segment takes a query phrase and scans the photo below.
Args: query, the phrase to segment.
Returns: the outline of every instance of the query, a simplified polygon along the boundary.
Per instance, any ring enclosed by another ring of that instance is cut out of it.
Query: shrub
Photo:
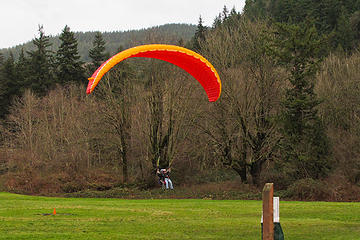
[[[287,190],[287,197],[289,197],[293,199],[302,200],[327,200],[332,198],[332,195],[330,191],[329,192],[329,187],[327,183],[322,181],[311,179],[313,178],[308,178],[304,179],[301,179],[295,182],[291,185],[289,187]]]

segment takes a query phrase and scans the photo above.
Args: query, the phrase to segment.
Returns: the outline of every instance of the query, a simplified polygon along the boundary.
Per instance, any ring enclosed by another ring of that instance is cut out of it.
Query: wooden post
[[[274,232],[273,211],[273,183],[266,183],[263,189],[262,195],[263,205],[263,240],[274,240]]]

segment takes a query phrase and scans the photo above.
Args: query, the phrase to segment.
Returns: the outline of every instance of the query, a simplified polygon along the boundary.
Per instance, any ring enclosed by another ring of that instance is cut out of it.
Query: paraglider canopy
[[[210,102],[216,101],[219,97],[221,93],[221,83],[220,78],[216,70],[209,61],[202,56],[188,49],[179,46],[159,44],[152,44],[146,45],[139,46],[125,50],[115,55],[102,64],[93,74],[89,79],[87,90],[87,94],[90,94],[94,89],[105,73],[118,63],[128,58],[138,57],[153,58],[162,60],[178,66],[190,74],[201,84],[205,91]]]

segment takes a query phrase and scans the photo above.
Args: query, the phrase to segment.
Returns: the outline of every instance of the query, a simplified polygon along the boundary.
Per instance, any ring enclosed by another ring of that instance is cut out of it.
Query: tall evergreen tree
[[[0,117],[4,117],[8,112],[9,107],[14,96],[18,95],[17,77],[14,58],[12,53],[10,53],[10,55],[6,61],[3,64],[1,68],[1,72],[0,97]]]
[[[314,83],[315,76],[319,68],[322,41],[313,25],[308,23],[300,25],[277,24],[277,38],[271,52],[278,60],[280,64],[286,67],[289,73],[289,87],[286,91],[285,98],[282,103],[283,109],[281,117],[281,129],[283,136],[282,147],[283,151],[282,156],[295,172],[291,175],[297,178],[312,178],[316,179],[324,176],[328,173],[329,167],[329,145],[324,126],[317,114],[317,107],[320,103],[314,91]]]
[[[223,8],[222,15],[222,16],[224,22],[229,16],[229,12],[226,6],[226,4]]]
[[[221,12],[214,20],[212,27],[213,28],[215,29],[216,28],[220,26],[221,26],[222,22],[222,17]]]
[[[337,47],[341,46],[341,48],[347,52],[351,50],[353,48],[354,42],[355,33],[352,29],[351,25],[350,20],[347,16],[346,11],[347,10],[343,7],[340,15],[337,21],[336,31],[335,38],[335,47]]]
[[[55,83],[53,75],[52,62],[52,51],[48,50],[51,45],[48,35],[46,37],[42,24],[39,27],[39,37],[33,40],[33,44],[35,45],[36,49],[27,53],[30,55],[30,62],[29,75],[26,82],[26,87],[30,87],[33,91],[39,95],[44,95],[51,86]]]
[[[29,68],[30,62],[28,58],[26,58],[24,51],[24,49],[21,49],[21,51],[18,60],[16,64],[16,69],[18,81],[19,94],[21,95],[23,92],[26,85],[26,80],[29,75]]]
[[[205,40],[205,34],[207,29],[206,26],[203,25],[203,21],[201,16],[200,15],[196,31],[192,41],[193,42],[192,46],[194,50],[199,52],[201,49],[201,42]]]
[[[57,79],[57,83],[64,84],[71,82],[84,82],[85,80],[84,70],[82,66],[83,62],[79,60],[80,56],[78,52],[78,44],[77,40],[74,35],[74,33],[70,31],[70,28],[66,25],[63,30],[60,36],[61,44],[58,50],[56,55],[57,67],[56,75]]]
[[[101,33],[99,32],[97,32],[94,39],[93,43],[93,47],[89,52],[89,57],[91,58],[92,62],[91,71],[93,71],[99,67],[106,59],[107,56],[105,52],[105,42]]]

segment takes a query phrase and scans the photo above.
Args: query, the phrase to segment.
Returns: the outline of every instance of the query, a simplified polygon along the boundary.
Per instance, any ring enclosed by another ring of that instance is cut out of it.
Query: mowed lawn
[[[0,239],[144,239],[180,239],[261,239],[260,222],[262,201],[226,200],[179,200],[175,199],[157,200],[134,200],[36,197],[4,193],[0,193]],[[328,239],[360,240],[360,203],[301,202],[292,202],[280,201],[280,220],[286,239],[293,240]],[[57,215],[43,215],[52,212],[55,207]]]

